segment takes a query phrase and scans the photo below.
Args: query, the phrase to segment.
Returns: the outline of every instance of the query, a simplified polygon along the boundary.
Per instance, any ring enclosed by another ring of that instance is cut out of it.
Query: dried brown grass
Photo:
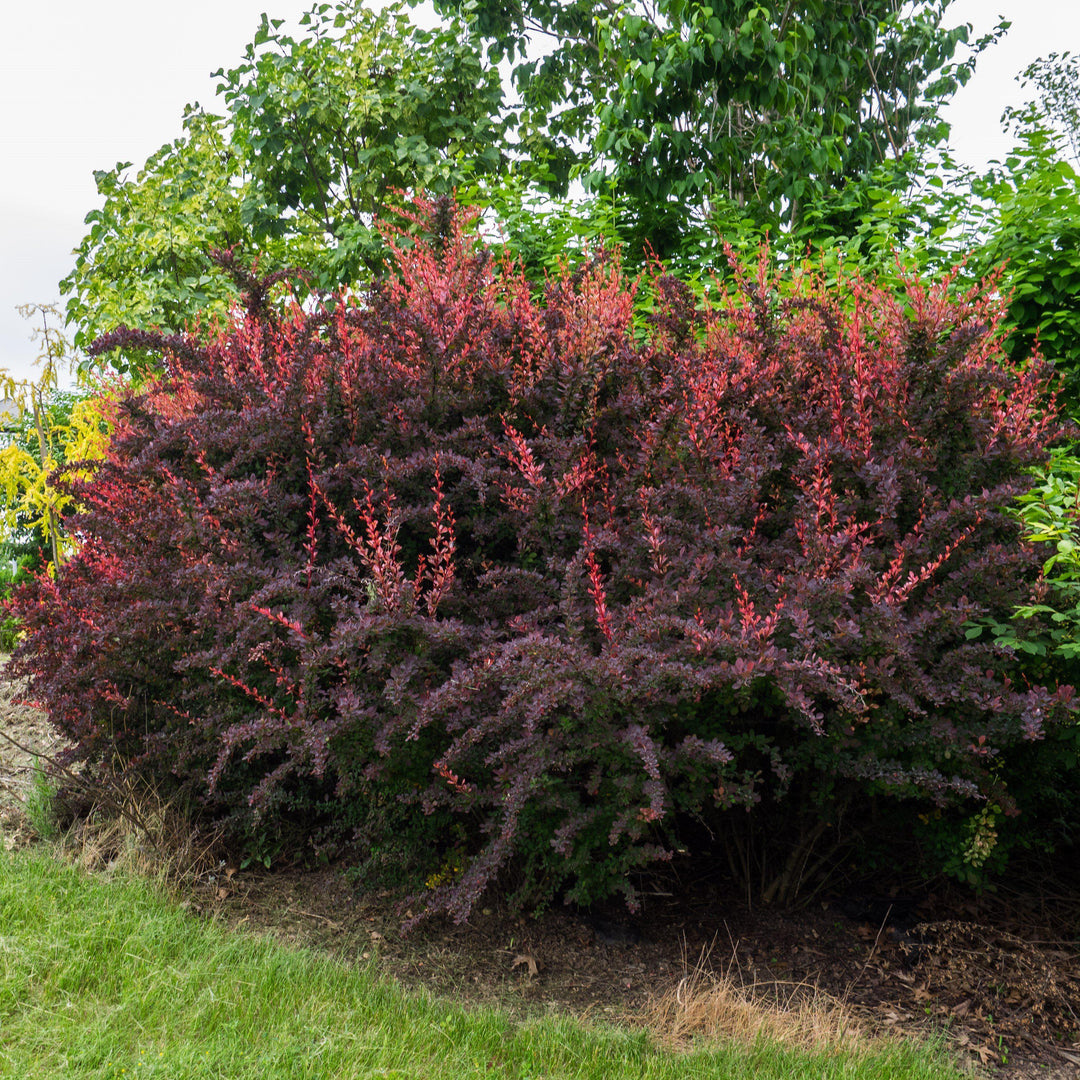
[[[868,1036],[842,1002],[814,986],[800,983],[745,981],[736,969],[714,970],[710,962],[711,949],[707,949],[692,966],[684,959],[684,975],[675,986],[659,994],[647,1010],[646,1024],[659,1040],[670,1047],[685,1047],[693,1042],[727,1041],[749,1046],[768,1040],[799,1050],[851,1052],[866,1048]]]
[[[124,870],[173,886],[183,886],[207,878],[220,866],[221,833],[199,829],[177,801],[163,797],[159,789],[117,761],[109,771],[91,774],[65,764],[56,754],[63,744],[40,711],[19,701],[23,684],[0,679],[0,786],[16,805],[5,808],[5,844],[12,848],[44,833],[28,800],[38,776],[46,783],[45,798],[52,798],[51,817],[60,827],[54,838],[51,825],[48,832],[62,856],[88,870]],[[37,814],[50,814],[50,807],[36,807]]]
[[[126,871],[171,886],[188,885],[210,876],[220,863],[221,833],[200,829],[176,801],[164,797],[158,788],[119,764],[107,773],[90,775],[69,767],[54,755],[27,745],[0,731],[0,741],[17,752],[43,780],[45,804],[31,813],[27,795],[8,789],[18,802],[22,826],[15,832],[45,835],[37,816],[46,815],[52,819],[48,830],[59,855],[89,871]]]
[[[63,857],[89,871],[126,872],[155,880],[169,887],[179,887],[204,880],[220,866],[220,836],[217,832],[200,830],[174,801],[164,798],[156,788],[138,779],[122,775],[84,787],[80,794],[89,808],[77,817],[58,839],[57,846]]]

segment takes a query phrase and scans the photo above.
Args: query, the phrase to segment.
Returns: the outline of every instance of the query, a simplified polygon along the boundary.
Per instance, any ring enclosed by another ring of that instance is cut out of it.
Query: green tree
[[[940,231],[933,196],[909,211],[905,198],[922,165],[921,150],[944,135],[935,109],[969,74],[983,39],[960,61],[969,28],[943,26],[948,0],[923,0],[902,8],[898,0],[715,0],[712,6],[674,0],[639,9],[632,0],[595,3],[530,0],[520,6],[442,0],[443,10],[464,16],[432,32],[415,28],[398,5],[373,15],[356,0],[340,0],[308,11],[298,35],[284,34],[280,20],[264,18],[238,66],[219,71],[219,115],[193,106],[186,112],[182,137],[153,155],[133,178],[127,163],[96,175],[104,206],[87,216],[88,230],[64,287],[76,347],[118,325],[172,328],[221,315],[236,298],[234,283],[209,266],[208,249],[237,247],[242,263],[257,258],[262,272],[303,264],[314,292],[367,280],[381,265],[381,242],[372,220],[395,203],[397,189],[456,190],[460,200],[480,203],[531,265],[551,265],[573,244],[595,235],[623,243],[631,265],[651,249],[689,276],[714,270],[722,254],[718,236],[755,248],[765,229],[794,249],[822,241],[876,254]],[[522,101],[506,108],[495,61],[508,61]],[[122,370],[145,360],[130,350],[109,360]],[[574,176],[585,182],[586,197],[565,197]],[[539,59],[527,54],[541,38],[552,45]]]
[[[972,269],[977,275],[1002,267],[1002,288],[1011,296],[1008,312],[1011,334],[1005,349],[1012,360],[1021,363],[1037,349],[1056,365],[1065,404],[1075,413],[1080,413],[1080,192],[1080,175],[1066,158],[1062,140],[1044,127],[1026,132],[1015,151],[974,185],[973,191],[990,205],[984,242],[973,252]]]
[[[67,294],[66,315],[75,348],[84,350],[96,336],[120,324],[142,327],[181,327],[198,314],[224,313],[235,296],[228,279],[210,272],[207,249],[228,247],[246,240],[253,254],[264,249],[246,236],[242,221],[242,205],[250,185],[230,142],[225,121],[194,106],[185,111],[182,137],[156,151],[133,177],[130,162],[119,162],[113,169],[94,172],[97,189],[105,204],[86,215],[87,232],[75,253],[75,265],[60,287]],[[126,371],[127,361],[117,358],[117,365]]]
[[[1003,29],[975,43],[967,58],[956,59],[970,27],[945,28],[943,19],[950,0],[903,4],[898,0],[663,0],[644,6],[623,0],[603,4],[538,0],[511,9],[490,0],[479,0],[476,21],[490,40],[492,58],[520,58],[531,35],[548,34],[556,44],[542,59],[518,59],[513,72],[523,100],[522,145],[546,147],[542,178],[557,186],[576,172],[593,192],[614,190],[634,241],[646,240],[663,256],[679,248],[689,223],[736,211],[760,226],[795,225],[810,205],[889,162],[895,175],[893,186],[903,187],[920,147],[940,143],[946,132],[937,108],[971,74],[977,53]]]
[[[431,32],[412,25],[398,4],[374,14],[356,0],[315,6],[301,18],[302,35],[283,34],[281,20],[263,18],[239,66],[217,72],[224,116],[189,106],[181,138],[154,153],[133,178],[128,162],[94,175],[105,205],[87,216],[88,231],[77,251],[74,270],[62,283],[76,347],[119,325],[180,329],[192,320],[222,313],[237,296],[232,282],[211,270],[208,249],[237,247],[246,261],[258,257],[262,270],[304,265],[311,289],[329,289],[360,279],[380,264],[380,243],[372,219],[394,201],[396,189],[446,192],[504,168],[504,121],[499,73],[485,67],[477,41],[466,24],[457,20]],[[121,370],[141,361],[137,354],[111,358]]]
[[[1052,53],[1031,63],[1018,78],[1022,88],[1033,87],[1037,92],[1037,98],[1020,106],[1007,108],[1002,120],[1014,122],[1018,134],[1037,128],[1049,127],[1066,139],[1072,161],[1080,166],[1080,56],[1066,52],[1060,54]]]
[[[373,15],[356,0],[343,0],[335,6],[320,5],[300,19],[309,34],[298,39],[280,33],[281,20],[263,20],[239,67],[216,73],[223,79],[218,89],[228,107],[234,145],[244,148],[250,187],[243,200],[242,218],[254,237],[294,236],[327,248],[314,273],[318,287],[331,288],[381,264],[382,243],[370,227],[397,188],[446,193],[480,175],[497,173],[504,164],[501,84],[496,71],[484,67],[475,39],[460,20],[432,32],[414,27],[397,4]]]

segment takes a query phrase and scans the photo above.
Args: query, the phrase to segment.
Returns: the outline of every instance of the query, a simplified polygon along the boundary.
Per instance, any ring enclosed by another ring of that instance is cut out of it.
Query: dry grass
[[[857,1051],[860,1045],[865,1049],[867,1035],[843,1003],[813,985],[755,981],[748,984],[730,970],[714,971],[710,963],[710,950],[706,950],[692,967],[684,960],[685,974],[676,986],[658,996],[649,1008],[645,1023],[660,1041],[672,1047],[684,1047],[694,1042],[730,1041],[749,1047],[770,1041],[794,1049],[818,1052]]]
[[[220,834],[202,832],[175,803],[162,797],[156,788],[122,774],[106,784],[85,785],[77,794],[90,804],[59,837],[56,846],[65,859],[89,871],[120,871],[151,879],[174,888],[204,880],[219,867]]]
[[[220,834],[200,831],[176,802],[163,797],[159,790],[116,762],[109,774],[93,776],[64,764],[56,754],[63,744],[40,711],[17,700],[23,685],[10,681],[0,681],[0,789],[11,801],[4,808],[5,846],[10,850],[36,838],[55,841],[58,852],[69,861],[89,870],[124,870],[173,886],[184,886],[203,879],[219,865]]]
[[[0,741],[21,752],[32,764],[31,777],[21,794],[5,785],[21,806],[22,825],[42,839],[54,840],[57,852],[68,861],[89,871],[118,870],[149,878],[170,886],[186,886],[204,878],[219,866],[220,831],[201,831],[176,801],[164,798],[159,789],[121,766],[104,776],[89,776],[64,764],[54,755],[27,746],[1,731]]]

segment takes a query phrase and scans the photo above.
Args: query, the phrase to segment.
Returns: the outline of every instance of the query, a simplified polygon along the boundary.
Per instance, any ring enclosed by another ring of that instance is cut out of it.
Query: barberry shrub
[[[462,919],[499,874],[528,902],[633,894],[633,871],[678,853],[721,855],[774,900],[789,899],[863,822],[943,807],[1016,812],[1007,784],[1008,755],[1070,716],[1070,689],[1021,684],[1010,652],[964,635],[972,620],[1006,616],[1028,596],[1039,566],[1006,508],[1057,433],[1039,366],[1018,372],[1001,364],[995,329],[1002,313],[990,295],[911,280],[901,296],[854,278],[840,296],[771,276],[766,264],[701,303],[669,276],[628,284],[609,253],[537,285],[487,255],[466,214],[446,202],[422,204],[392,240],[397,271],[368,292],[307,312],[270,299],[273,283],[242,275],[247,307],[211,340],[118,331],[97,343],[156,349],[163,375],[122,402],[108,460],[68,484],[81,512],[69,525],[82,548],[58,576],[22,589],[13,607],[30,630],[13,663],[82,758],[181,786],[271,850],[301,830],[309,843],[349,837],[371,858],[407,836],[430,911]]]

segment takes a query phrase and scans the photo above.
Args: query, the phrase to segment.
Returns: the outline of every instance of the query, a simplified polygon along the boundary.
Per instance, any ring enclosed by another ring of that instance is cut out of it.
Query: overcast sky
[[[0,364],[22,377],[33,354],[27,326],[14,311],[17,303],[61,301],[57,283],[72,268],[72,251],[83,235],[83,217],[98,204],[92,173],[127,160],[139,165],[162,144],[179,136],[184,105],[195,100],[209,106],[215,97],[210,71],[237,63],[264,10],[293,25],[310,0],[189,0],[184,4],[158,5],[142,0],[41,0],[20,8],[18,21],[10,20],[7,46],[0,70],[0,142],[7,165],[0,172]],[[1000,131],[999,114],[1020,93],[1014,78],[1031,60],[1054,51],[1080,50],[1080,5],[1060,0],[955,0],[949,11],[949,23],[973,22],[976,33],[986,32],[1000,14],[1014,23],[1005,41],[980,59],[979,72],[950,107],[954,147],[962,161],[978,166],[1007,152],[1011,141]]]

